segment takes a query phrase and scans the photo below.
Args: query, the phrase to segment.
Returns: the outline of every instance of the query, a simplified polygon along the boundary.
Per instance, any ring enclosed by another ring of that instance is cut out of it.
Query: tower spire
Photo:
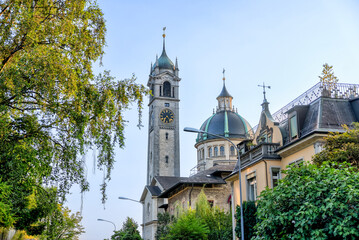
[[[163,35],[162,33],[163,39],[163,51],[165,54],[165,40],[166,34],[165,33],[166,27],[163,27]]]

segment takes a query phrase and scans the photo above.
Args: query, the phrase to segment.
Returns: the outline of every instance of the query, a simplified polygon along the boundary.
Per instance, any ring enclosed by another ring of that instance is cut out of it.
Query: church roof
[[[248,138],[248,133],[251,129],[250,124],[241,116],[239,114],[232,111],[228,111],[220,111],[214,114],[205,121],[201,126],[200,130],[207,132],[225,137],[232,138]],[[217,139],[217,137],[203,133],[199,133],[197,137],[197,142],[204,141],[210,139]]]
[[[154,196],[159,196],[161,192],[161,189],[157,186],[151,186],[147,185],[146,187],[153,197]]]
[[[216,165],[216,166],[200,172],[192,176],[183,178],[166,190],[159,195],[160,198],[164,198],[168,197],[170,193],[174,191],[178,188],[184,185],[201,184],[199,185],[210,184],[226,184],[226,182],[224,181],[219,173],[230,173],[234,170],[234,165]]]
[[[159,183],[164,190],[165,190],[171,187],[180,181],[186,178],[187,177],[183,177],[165,176],[154,176],[155,180]]]
[[[161,69],[175,70],[175,66],[171,60],[169,58],[166,53],[165,46],[165,34],[163,34],[163,48],[162,53],[160,57],[161,58],[156,59],[156,61],[154,65],[153,64],[152,72],[156,67],[160,67],[158,68]]]
[[[165,49],[164,48],[160,57],[153,66],[153,69],[155,69],[157,65],[157,61],[158,62],[158,66],[160,69],[164,69],[175,70],[175,67],[173,63],[169,58],[166,53]]]
[[[228,97],[233,98],[229,93],[226,88],[225,83],[223,83],[223,87],[221,92],[217,98],[224,97]]]

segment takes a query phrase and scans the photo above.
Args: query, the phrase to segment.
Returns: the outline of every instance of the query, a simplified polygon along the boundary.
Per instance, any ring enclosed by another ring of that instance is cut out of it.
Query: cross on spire
[[[271,89],[271,86],[266,86],[264,83],[263,81],[263,85],[258,85],[258,87],[262,87],[263,88],[264,102],[268,101],[266,99],[266,94],[265,96],[266,93],[265,88]]]

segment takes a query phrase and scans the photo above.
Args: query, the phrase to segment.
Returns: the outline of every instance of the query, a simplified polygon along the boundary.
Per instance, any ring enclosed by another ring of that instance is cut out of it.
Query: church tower
[[[149,103],[149,121],[148,144],[147,179],[147,184],[150,184],[154,176],[180,176],[180,160],[179,137],[179,85],[180,79],[178,75],[179,72],[177,58],[175,64],[167,57],[165,46],[165,31],[163,34],[163,49],[160,57],[156,56],[156,60],[154,65],[151,64],[149,79],[147,84],[152,92]]]

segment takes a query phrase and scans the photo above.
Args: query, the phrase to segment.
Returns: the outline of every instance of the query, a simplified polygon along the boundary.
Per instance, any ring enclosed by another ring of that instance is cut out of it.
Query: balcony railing
[[[280,155],[275,154],[276,149],[278,149],[279,145],[279,143],[262,143],[258,145],[253,147],[248,151],[240,155],[241,160],[241,164],[242,168],[243,168],[256,162],[262,159],[280,159]]]
[[[307,105],[322,96],[326,97],[337,98],[348,99],[352,98],[359,97],[359,84],[336,83],[331,86],[330,85],[319,82],[311,88],[298,97],[276,112],[272,114],[273,118],[276,122],[281,122],[287,118],[286,112],[295,106],[300,105]]]

